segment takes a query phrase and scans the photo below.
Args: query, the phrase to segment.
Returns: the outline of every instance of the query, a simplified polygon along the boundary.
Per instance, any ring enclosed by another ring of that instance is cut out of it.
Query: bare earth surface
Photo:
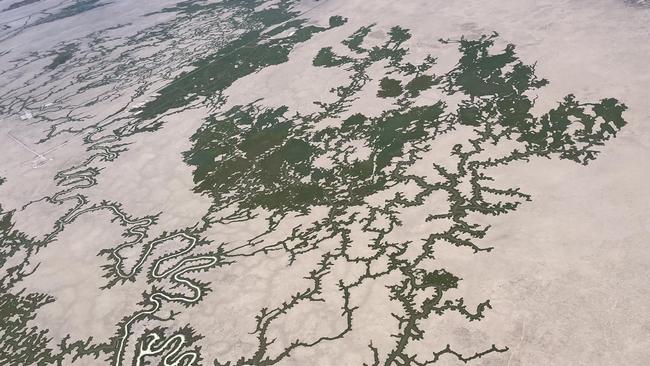
[[[650,189],[650,3],[643,0],[550,1],[240,0],[137,1],[115,0],[0,0],[0,365],[338,365],[590,365],[648,365],[650,361]]]

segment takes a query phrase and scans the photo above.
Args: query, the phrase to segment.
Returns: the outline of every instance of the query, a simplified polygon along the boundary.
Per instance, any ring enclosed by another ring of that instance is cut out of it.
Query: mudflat
[[[631,365],[646,366],[650,357],[650,215],[650,102],[650,2],[620,0],[498,1],[221,0],[157,1],[87,0],[0,0],[0,365],[267,365]]]

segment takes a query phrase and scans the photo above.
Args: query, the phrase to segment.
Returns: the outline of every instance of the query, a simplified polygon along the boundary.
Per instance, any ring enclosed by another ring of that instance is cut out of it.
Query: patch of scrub
[[[67,45],[62,49],[56,53],[54,58],[50,64],[45,68],[52,70],[59,66],[64,64],[73,58],[78,49],[76,45]]]
[[[22,0],[13,3],[3,10],[3,12],[12,10],[17,9],[24,6],[36,3],[41,1],[43,0]]]
[[[85,12],[98,8],[109,4],[109,2],[104,2],[104,0],[76,0],[73,4],[66,6],[62,8],[56,12],[48,15],[40,19],[32,25],[40,25],[60,20],[71,17],[76,16]]]

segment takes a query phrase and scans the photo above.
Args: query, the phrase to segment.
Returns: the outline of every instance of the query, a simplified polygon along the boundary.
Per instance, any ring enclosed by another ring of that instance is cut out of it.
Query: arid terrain
[[[650,65],[650,3],[643,0],[505,0],[499,1],[377,0],[0,0],[0,365],[117,365],[314,366],[535,365],[644,366],[650,363]]]

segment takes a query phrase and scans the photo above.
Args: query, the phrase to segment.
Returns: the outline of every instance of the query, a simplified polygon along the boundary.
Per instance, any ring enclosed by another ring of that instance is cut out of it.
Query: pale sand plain
[[[614,96],[629,107],[625,114],[628,125],[602,147],[598,158],[586,166],[544,157],[491,170],[496,186],[519,187],[533,199],[505,216],[475,217],[475,221],[492,227],[481,243],[495,248],[492,252],[471,255],[471,249],[441,246],[431,268],[444,268],[462,278],[461,286],[446,293],[449,298],[462,297],[471,305],[490,299],[491,308],[483,320],[469,323],[454,313],[429,318],[422,324],[428,336],[409,345],[409,352],[426,357],[449,344],[466,356],[494,345],[510,347],[508,352],[489,355],[469,362],[478,365],[646,365],[650,357],[650,273],[648,249],[650,193],[646,187],[650,176],[650,105],[646,96],[650,86],[650,8],[621,1],[503,1],[490,5],[477,1],[375,1],[371,2],[330,0],[303,4],[311,23],[324,25],[332,14],[346,16],[348,23],[296,46],[287,61],[240,79],[224,92],[228,97],[223,109],[261,99],[260,106],[286,106],[303,114],[315,112],[313,101],[328,101],[330,89],[345,82],[349,74],[341,70],[311,68],[311,61],[322,47],[340,47],[340,41],[362,26],[377,23],[369,38],[380,44],[392,25],[410,29],[413,36],[406,44],[415,60],[431,53],[441,58],[433,71],[449,69],[457,59],[455,47],[438,42],[439,38],[475,37],[497,31],[500,35],[498,46],[515,43],[519,57],[527,63],[537,63],[536,74],[551,80],[538,95],[536,110],[549,109],[570,92],[585,101]],[[149,67],[136,64],[117,87],[107,84],[108,101],[76,111],[79,120],[66,125],[82,130],[57,137],[44,145],[35,144],[51,127],[38,111],[49,99],[34,97],[43,88],[71,82],[63,76],[51,82],[47,71],[28,87],[20,86],[50,62],[42,59],[3,76],[14,81],[2,87],[2,141],[0,201],[5,210],[15,209],[15,227],[34,236],[47,235],[74,202],[26,204],[61,191],[54,178],[60,171],[87,159],[91,154],[81,140],[85,127],[134,113],[129,111],[189,65],[193,56],[208,51],[208,41],[187,40],[198,25],[189,21],[181,24],[190,31],[176,35],[179,44],[151,45],[142,55],[158,61]],[[57,300],[44,306],[29,324],[48,329],[52,347],[68,333],[77,339],[109,340],[123,317],[140,309],[141,292],[150,289],[145,277],[102,291],[105,258],[96,253],[122,244],[124,229],[108,211],[86,213],[67,226],[54,241],[34,255],[28,269],[38,268],[17,285],[29,292],[48,292]],[[325,253],[339,244],[330,238],[289,266],[286,255],[279,252],[251,255],[250,248],[233,249],[240,257],[234,264],[194,274],[195,279],[210,283],[211,292],[191,309],[171,303],[163,310],[180,312],[171,323],[148,319],[132,327],[133,339],[154,326],[178,327],[189,323],[203,338],[197,341],[206,365],[214,358],[230,362],[256,351],[255,317],[263,307],[271,308],[310,285],[305,277]],[[162,129],[128,139],[128,148],[113,161],[96,162],[101,170],[83,193],[92,204],[105,200],[120,203],[124,211],[137,218],[161,213],[148,232],[149,239],[196,224],[210,207],[211,198],[193,192],[192,168],[183,161],[182,153],[191,147],[190,138],[213,110],[199,102],[193,108],[164,116]],[[389,301],[387,285],[398,279],[393,275],[363,284],[353,293],[354,327],[344,338],[298,349],[278,365],[371,365],[370,340],[383,357],[392,347],[399,304]],[[173,3],[135,6],[118,1],[73,18],[30,28],[2,42],[12,51],[1,58],[3,69],[15,66],[6,60],[85,37],[69,25],[88,31],[103,29],[127,13],[131,28],[120,29],[115,42],[146,27],[173,21],[173,12],[144,18],[140,15]],[[321,294],[327,301],[301,304],[268,331],[277,339],[268,352],[277,355],[294,340],[338,333],[345,325],[341,315],[342,300],[336,283],[358,277],[365,268],[344,261],[334,264]],[[265,231],[264,212],[256,219],[210,227],[203,235],[232,249]],[[405,225],[390,235],[415,239],[442,222],[430,224],[423,220],[433,207],[446,205],[444,197],[432,196],[426,205],[399,213]],[[370,79],[351,109],[372,116],[390,107],[391,101],[375,99],[382,70],[371,69]],[[460,129],[440,140],[415,169],[426,174],[426,161],[454,165],[447,153],[452,145],[466,141],[472,132]],[[315,207],[309,216],[290,218],[263,239],[266,244],[281,240],[296,226],[324,215]],[[94,98],[97,91],[76,94],[73,88],[58,92],[53,102],[65,109]],[[53,148],[45,164],[34,168],[33,157],[8,136],[8,131],[20,131],[18,137],[39,154]],[[367,232],[351,224],[354,254],[367,255]],[[180,51],[171,63],[154,56],[158,49],[197,47],[185,58]],[[141,248],[124,247],[125,266],[133,266]],[[156,258],[189,245],[176,239],[174,244],[159,247]],[[119,58],[88,60],[87,70],[119,62]],[[29,107],[38,122],[26,127],[19,113]],[[71,364],[107,364],[111,362],[86,356]],[[448,354],[435,363],[443,365],[464,364]],[[188,290],[163,282],[158,285],[189,294]],[[379,202],[391,197],[386,193],[371,198]],[[69,77],[84,72],[71,67]],[[423,93],[418,102],[436,95]],[[132,99],[141,86],[146,92]],[[408,195],[410,187],[396,187]],[[495,148],[494,156],[507,152]],[[215,30],[214,40],[224,38]],[[126,352],[135,352],[132,342]]]

